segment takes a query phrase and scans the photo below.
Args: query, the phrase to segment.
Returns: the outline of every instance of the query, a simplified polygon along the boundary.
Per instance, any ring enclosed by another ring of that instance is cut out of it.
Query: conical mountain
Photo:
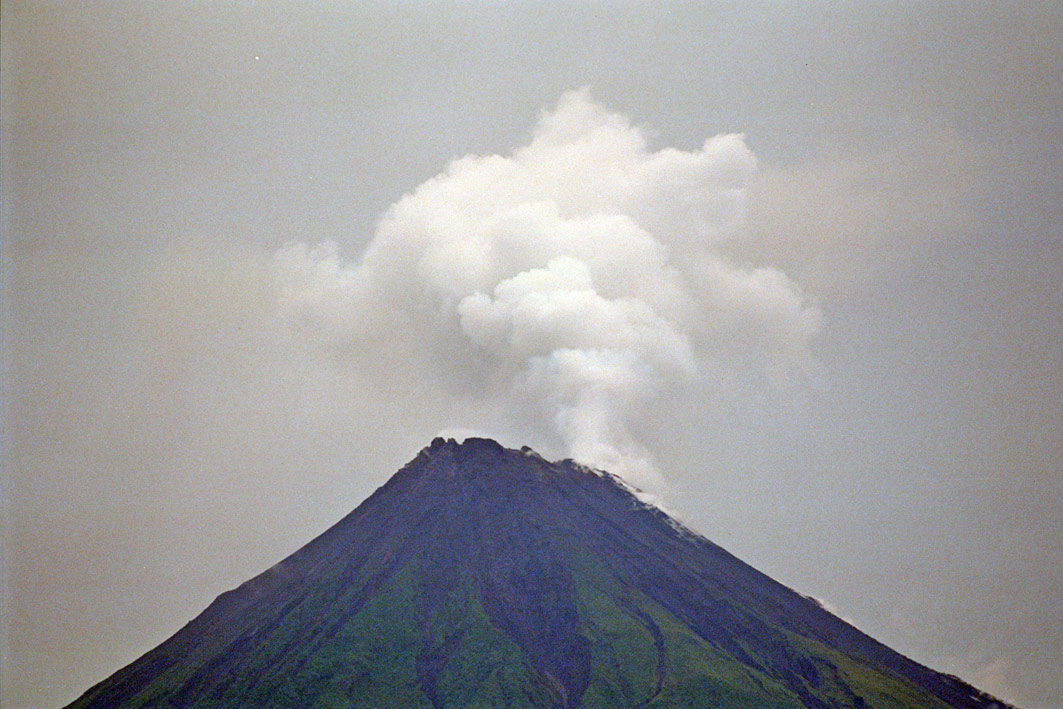
[[[72,707],[633,707],[991,707],[1004,705],[954,677],[937,673],[898,654],[825,611],[816,602],[777,583],[638,499],[618,478],[566,461],[550,463],[528,450],[509,450],[487,439],[435,440],[360,506],[320,536],[266,572],[221,596],[169,640],[85,693]]]

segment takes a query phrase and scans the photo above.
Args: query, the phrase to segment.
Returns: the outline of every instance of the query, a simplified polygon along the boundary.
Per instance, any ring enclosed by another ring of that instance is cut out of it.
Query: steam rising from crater
[[[681,386],[705,374],[752,368],[782,378],[810,363],[809,342],[819,328],[820,315],[782,271],[734,264],[722,256],[719,247],[741,229],[756,161],[741,135],[712,136],[698,150],[650,149],[643,131],[593,101],[586,90],[565,93],[552,111],[543,112],[530,143],[508,155],[466,156],[389,207],[363,255],[346,257],[335,244],[291,243],[274,256],[280,311],[301,333],[332,351],[345,366],[380,373],[393,377],[427,377],[441,389],[492,404],[502,417],[522,421],[531,409],[549,424],[571,457],[625,476],[637,485],[655,488],[661,484],[652,453],[640,442],[631,425],[667,387]]]

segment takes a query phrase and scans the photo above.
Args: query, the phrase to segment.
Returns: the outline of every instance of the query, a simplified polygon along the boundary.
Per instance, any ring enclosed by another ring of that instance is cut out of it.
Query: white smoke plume
[[[547,421],[568,454],[582,462],[621,474],[637,485],[659,489],[661,481],[651,452],[638,440],[632,426],[662,392],[700,376],[738,368],[782,378],[810,363],[809,344],[819,327],[819,312],[784,273],[772,268],[740,265],[723,258],[720,247],[744,227],[748,188],[757,164],[742,135],[715,135],[696,150],[650,149],[643,131],[594,102],[586,89],[564,94],[555,108],[542,114],[530,143],[508,155],[464,156],[388,208],[361,258],[346,260],[335,244],[292,243],[274,256],[280,310],[299,331],[328,348],[347,365],[392,377],[428,377],[435,386],[475,400],[495,402],[503,417],[526,420],[531,409]]]

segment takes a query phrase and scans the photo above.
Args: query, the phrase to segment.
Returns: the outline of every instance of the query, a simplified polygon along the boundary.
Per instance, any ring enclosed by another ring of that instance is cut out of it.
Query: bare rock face
[[[529,449],[508,450],[492,440],[471,438],[462,443],[438,438],[361,505],[318,538],[262,574],[221,596],[169,640],[85,693],[72,707],[1005,707],[957,678],[937,673],[894,652],[824,610],[816,602],[773,581],[636,497],[615,477],[568,461],[548,462]]]

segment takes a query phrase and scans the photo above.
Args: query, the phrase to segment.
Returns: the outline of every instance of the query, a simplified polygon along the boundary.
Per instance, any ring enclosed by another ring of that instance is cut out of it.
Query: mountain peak
[[[478,491],[483,494],[488,487],[495,490],[492,494],[499,494],[497,488],[521,482],[536,489],[549,477],[566,474],[583,467],[567,461],[550,462],[527,446],[517,449],[508,448],[491,438],[469,437],[460,442],[453,438],[437,437],[395,476],[400,480],[413,477],[444,482],[460,480],[466,482],[480,480]]]
[[[432,443],[421,451],[434,452],[448,451],[453,452],[462,450],[469,451],[490,451],[498,453],[502,453],[507,450],[499,443],[493,439],[480,437],[468,437],[459,442],[454,438],[435,437],[431,442]]]
[[[422,449],[412,463],[423,462],[430,460],[439,460],[451,461],[458,465],[464,465],[469,462],[478,460],[486,462],[503,459],[509,456],[522,456],[532,449],[526,447],[518,451],[506,448],[493,439],[478,437],[469,437],[460,442],[453,438],[435,437],[429,445]]]
[[[162,645],[87,692],[74,706],[403,706],[432,708],[472,706],[583,707],[614,706],[703,707],[988,707],[1004,706],[957,679],[934,672],[881,645],[810,600],[763,575],[653,507],[643,504],[618,478],[568,460],[549,462],[527,447],[515,451],[487,438],[436,439],[353,512],[281,563],[226,594]]]

